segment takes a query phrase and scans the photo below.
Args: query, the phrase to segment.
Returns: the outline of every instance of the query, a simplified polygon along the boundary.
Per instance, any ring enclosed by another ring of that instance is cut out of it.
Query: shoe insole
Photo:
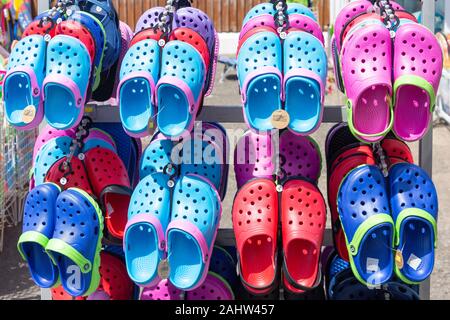
[[[430,109],[430,100],[428,95],[425,90],[413,85],[403,85],[397,90],[395,112],[395,130],[400,136],[408,138],[408,140],[417,138],[421,136],[428,130]]]
[[[132,280],[140,284],[145,284],[155,277],[157,270],[159,258],[158,247],[157,248],[158,240],[155,229],[149,224],[145,223],[141,223],[131,226],[127,231],[126,252],[127,268]]]
[[[242,278],[249,284],[254,287],[260,287],[265,288],[271,285],[275,278],[276,271],[274,263],[273,250],[273,240],[267,236],[263,235],[253,237],[247,240],[243,247],[241,256],[240,257],[240,270]]]
[[[183,289],[188,289],[194,286],[199,280],[203,273],[204,265],[199,247],[196,241],[191,236],[180,230],[170,230],[168,238],[168,242],[172,245],[169,249],[170,255],[169,254],[170,272],[170,281],[177,287]]]

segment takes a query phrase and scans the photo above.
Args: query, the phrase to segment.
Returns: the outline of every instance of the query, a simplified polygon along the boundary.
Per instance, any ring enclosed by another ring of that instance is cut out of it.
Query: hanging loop
[[[391,165],[390,160],[386,155],[383,148],[382,147],[380,142],[376,143],[375,142],[372,146],[373,152],[376,157],[378,161],[377,160],[378,165],[382,172],[384,176],[384,177],[388,177],[389,173],[390,163]]]
[[[270,3],[273,4],[275,12],[274,16],[274,20],[277,31],[280,35],[284,34],[289,28],[288,6],[287,1],[283,0],[284,1],[276,0],[271,0]]]
[[[84,116],[81,121],[77,129],[74,140],[73,139],[69,148],[69,153],[67,156],[66,161],[62,162],[59,167],[60,172],[64,173],[62,180],[61,178],[61,182],[64,186],[67,182],[67,178],[74,173],[71,162],[77,150],[82,150],[84,146],[84,140],[89,136],[89,132],[92,127],[93,122],[91,118]]]
[[[58,21],[55,20],[58,13],[61,15],[66,15],[67,11],[67,8],[74,5],[74,1],[72,0],[61,0],[56,3],[56,5],[49,10],[48,15],[41,18],[38,25],[40,27],[42,27],[50,22],[50,26],[44,31],[47,36],[50,32],[58,22]]]
[[[160,46],[164,46],[167,41],[168,41],[173,28],[173,22],[175,13],[180,6],[185,6],[188,4],[190,5],[190,1],[186,4],[186,0],[182,1],[178,0],[167,0],[166,5],[163,12],[161,12],[158,18],[158,22],[155,26],[155,31],[160,30],[161,32],[160,43],[159,41]]]
[[[378,0],[376,1],[375,2],[376,6],[380,9],[380,13],[383,18],[383,22],[390,31],[395,31],[399,25],[400,21],[399,17],[395,14],[395,10],[392,5],[390,1],[391,0]]]
[[[176,178],[179,176],[179,171],[177,166],[171,163],[169,163],[164,167],[163,172],[165,175],[169,175],[169,179],[167,183],[167,184],[169,188],[173,188],[175,185]]]

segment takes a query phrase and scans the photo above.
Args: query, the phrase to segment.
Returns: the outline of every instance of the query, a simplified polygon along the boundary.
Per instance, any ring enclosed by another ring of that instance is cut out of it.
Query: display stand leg
[[[419,150],[420,165],[432,178],[433,160],[433,129],[431,128],[426,136],[421,140]],[[434,33],[435,31],[435,18],[436,4],[434,0],[423,0],[422,10],[423,24],[428,28]],[[420,298],[423,300],[430,300],[430,289],[431,279],[428,279],[420,285]]]

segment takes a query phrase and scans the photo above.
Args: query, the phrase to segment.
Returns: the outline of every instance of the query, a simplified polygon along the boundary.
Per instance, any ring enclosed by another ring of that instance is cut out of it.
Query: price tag
[[[36,110],[35,106],[31,105],[28,105],[23,111],[22,117],[22,121],[27,124],[31,123],[35,118],[36,114]]]
[[[108,218],[110,218],[110,217],[114,212],[114,210],[111,204],[109,203],[107,203],[106,206],[108,214]]]
[[[413,254],[411,254],[409,258],[407,263],[413,270],[417,271],[422,263],[422,259],[421,259]]]
[[[385,100],[388,105],[391,105],[392,103],[392,97],[390,95],[386,95],[386,100]]]
[[[154,118],[150,118],[147,126],[147,130],[151,137],[155,132],[157,127],[156,122]]]
[[[399,270],[403,269],[404,265],[404,261],[403,252],[399,250],[396,250],[395,255],[395,263],[397,267]]]
[[[167,279],[169,278],[170,270],[169,264],[167,259],[162,259],[164,260],[161,260],[158,266],[158,276],[163,280]]]
[[[379,267],[379,260],[374,258],[369,258],[371,257],[367,258],[366,265],[367,272],[371,272],[374,273],[379,272],[380,268]]]
[[[11,50],[14,49],[14,48],[18,42],[18,40],[13,40],[13,42],[11,44]]]
[[[272,115],[272,117],[271,122],[274,128],[277,129],[281,130],[287,128],[290,122],[290,117],[288,113],[284,110],[276,110]]]

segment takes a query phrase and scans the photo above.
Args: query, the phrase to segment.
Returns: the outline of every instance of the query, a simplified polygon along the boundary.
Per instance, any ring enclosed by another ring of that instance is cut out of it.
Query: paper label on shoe
[[[114,212],[114,210],[111,204],[110,203],[106,203],[107,213],[108,211],[108,216],[111,216]]]
[[[409,258],[407,263],[413,270],[417,271],[419,268],[422,262],[422,259],[419,258],[413,254],[411,254]]]
[[[279,130],[286,129],[288,126],[290,122],[290,117],[288,113],[284,110],[278,110],[274,111],[271,118],[271,122],[274,128]]]
[[[399,270],[403,269],[404,265],[404,261],[403,252],[399,250],[396,250],[395,253],[395,263],[397,267]]]
[[[162,259],[158,265],[158,276],[163,280],[167,279],[169,278],[170,270],[169,264],[167,259]]]
[[[23,111],[22,117],[22,121],[27,124],[31,123],[35,118],[36,114],[36,110],[35,106],[31,105],[28,105]]]
[[[151,137],[155,133],[156,129],[156,123],[154,118],[150,118],[147,126],[147,130]]]
[[[366,265],[367,272],[370,272],[375,273],[379,271],[380,270],[379,265],[379,260],[374,258],[369,258],[371,257],[367,258]]]
[[[392,103],[392,98],[389,94],[387,95],[386,96],[386,100],[385,100],[388,105],[391,105]]]

